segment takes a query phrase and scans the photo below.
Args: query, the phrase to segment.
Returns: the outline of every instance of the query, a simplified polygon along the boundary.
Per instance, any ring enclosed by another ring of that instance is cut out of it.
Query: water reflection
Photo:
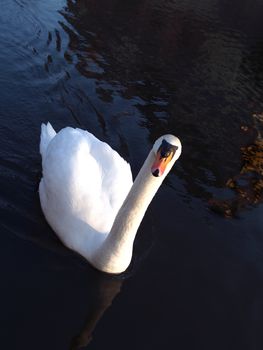
[[[71,344],[70,349],[73,350],[79,349],[85,347],[89,344],[92,339],[92,334],[97,324],[103,315],[106,310],[110,307],[113,301],[116,296],[120,291],[124,279],[119,278],[115,278],[105,274],[97,272],[93,279],[92,284],[93,284],[92,289],[93,293],[89,301],[89,305],[88,314],[84,325],[82,329],[79,334],[74,337]]]
[[[203,2],[197,6],[193,4],[178,4],[174,2],[123,2],[117,0],[113,2],[84,0],[86,1],[67,1],[67,6],[61,13],[67,21],[60,24],[69,36],[69,43],[64,56],[68,61],[73,63],[80,74],[94,83],[96,94],[96,102],[89,102],[96,114],[105,137],[113,125],[122,128],[122,139],[129,148],[128,131],[133,122],[143,130],[147,130],[148,138],[151,143],[162,133],[173,132],[184,140],[184,156],[180,162],[180,166],[174,170],[184,183],[187,192],[206,201],[214,197],[216,188],[223,188],[227,180],[239,172],[242,166],[242,156],[239,149],[249,144],[249,136],[240,130],[243,124],[253,127],[252,115],[256,109],[263,106],[260,98],[261,90],[259,85],[254,82],[259,78],[251,74],[251,66],[255,67],[255,60],[261,61],[253,54],[253,62],[247,58],[251,56],[250,48],[247,43],[247,32],[238,23],[222,27],[215,9],[215,4]],[[251,102],[257,100],[257,106]],[[116,108],[117,103],[119,108],[117,113]],[[99,112],[107,109],[106,113]]]
[[[74,334],[78,334],[72,344],[73,349],[88,343],[97,323],[98,336],[88,347],[102,348],[113,344],[119,350],[125,341],[128,349],[145,348],[159,349],[172,344],[182,349],[262,348],[262,332],[258,321],[262,315],[262,130],[263,92],[262,37],[263,27],[261,2],[236,1],[230,6],[228,2],[215,0],[187,1],[60,0],[52,1],[11,0],[2,2],[0,16],[1,113],[0,181],[2,284],[1,345],[6,348],[18,349],[25,344],[28,349],[57,349],[67,349]],[[144,220],[136,242],[135,266],[138,270],[129,286],[114,308],[121,316],[124,306],[127,323],[113,313],[103,319],[107,327],[100,327],[98,321],[121,287],[121,281],[109,282],[94,276],[85,263],[79,268],[80,258],[62,246],[46,223],[40,210],[37,189],[40,178],[39,129],[41,122],[50,120],[58,130],[67,125],[83,127],[110,144],[130,162],[135,176],[152,143],[161,133],[174,132],[183,140],[183,155],[147,214],[154,214],[153,225]],[[223,215],[242,215],[242,220],[227,220],[206,210],[213,199]],[[142,264],[138,259],[151,250]],[[85,318],[84,312],[87,318],[82,330],[80,324]]]
[[[231,199],[225,200],[212,199],[210,202],[211,208],[215,211],[222,214],[227,217],[232,217],[238,215],[240,211],[263,202],[263,140],[261,131],[263,128],[263,113],[253,114],[254,122],[254,128],[250,128],[246,126],[242,126],[242,131],[251,135],[255,134],[253,142],[248,146],[241,148],[243,163],[240,173],[228,179],[226,185],[229,188],[234,192],[235,196]]]

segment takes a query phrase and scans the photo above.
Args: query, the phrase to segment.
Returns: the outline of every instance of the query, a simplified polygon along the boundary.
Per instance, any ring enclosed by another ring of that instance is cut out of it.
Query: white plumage
[[[49,122],[46,126],[42,123],[40,149],[42,159],[43,177],[40,182],[39,191],[42,209],[48,222],[66,246],[80,253],[96,267],[107,272],[121,272],[126,269],[131,259],[133,241],[138,227],[150,201],[163,179],[155,178],[148,169],[149,180],[155,182],[151,187],[152,196],[147,189],[144,194],[135,190],[141,186],[142,180],[137,187],[133,185],[132,176],[130,165],[115,151],[107,144],[99,140],[90,133],[81,129],[65,128],[56,134]],[[125,206],[123,203],[129,192],[133,194]],[[118,212],[120,217],[115,229],[113,224]],[[122,215],[120,208],[124,206]],[[130,191],[131,187],[135,191]]]

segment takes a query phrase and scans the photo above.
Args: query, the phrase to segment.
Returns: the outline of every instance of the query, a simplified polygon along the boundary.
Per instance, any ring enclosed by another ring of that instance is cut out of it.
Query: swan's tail
[[[40,153],[43,159],[46,153],[47,148],[50,142],[56,134],[55,130],[53,128],[49,122],[47,124],[43,124],[42,122],[41,128],[40,145]]]

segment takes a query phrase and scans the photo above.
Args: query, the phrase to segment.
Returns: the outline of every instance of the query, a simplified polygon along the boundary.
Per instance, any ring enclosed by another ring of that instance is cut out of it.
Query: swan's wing
[[[88,132],[80,129],[76,129],[86,138],[89,143],[90,147],[90,154],[92,158],[96,161],[100,170],[101,178],[100,186],[101,184],[101,189],[100,193],[103,198],[103,201],[108,202],[113,212],[115,217],[117,213],[128,193],[133,183],[131,169],[129,163],[127,162],[115,151],[106,143],[99,140],[92,135]]]
[[[42,208],[47,219],[51,226],[66,244],[76,250],[76,240],[83,241],[88,231],[91,239],[98,233],[107,234],[110,230],[116,215],[132,184],[132,177],[129,164],[105,143],[101,142],[91,134],[80,129],[64,128],[56,135],[48,145],[43,163],[43,178],[40,185],[40,196]],[[84,240],[87,244],[87,236]]]

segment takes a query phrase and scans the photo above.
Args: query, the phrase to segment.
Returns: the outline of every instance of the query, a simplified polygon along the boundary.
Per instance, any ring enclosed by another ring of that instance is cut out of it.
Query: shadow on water
[[[191,349],[262,349],[263,284],[262,191],[263,73],[262,53],[263,41],[262,3],[236,0],[231,6],[225,1],[164,1],[78,0],[38,1],[3,1],[0,16],[0,139],[1,277],[1,345],[8,349],[62,349],[84,347],[98,350],[108,346],[120,349],[156,349],[166,348]],[[174,133],[183,140],[183,154],[153,202],[138,233],[133,262],[126,276],[115,278],[98,273],[78,256],[63,247],[45,221],[39,207],[38,186],[41,176],[41,165],[38,150],[40,123],[49,120],[57,130],[68,125],[85,128],[117,150],[130,164],[135,176],[154,140],[163,133]],[[114,307],[108,307],[114,300]]]

